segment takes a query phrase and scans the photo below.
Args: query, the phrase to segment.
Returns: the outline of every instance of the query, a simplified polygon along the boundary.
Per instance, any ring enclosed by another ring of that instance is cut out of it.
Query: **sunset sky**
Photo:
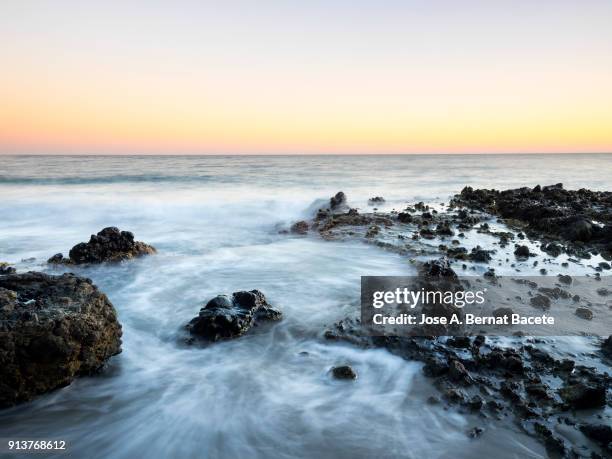
[[[0,4],[0,153],[334,153],[612,152],[612,0],[466,1],[457,0],[351,1],[166,1],[90,2],[3,0]]]

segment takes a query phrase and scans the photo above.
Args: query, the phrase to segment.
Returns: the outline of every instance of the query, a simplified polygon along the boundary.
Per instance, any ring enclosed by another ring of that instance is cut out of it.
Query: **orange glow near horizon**
[[[215,43],[198,28],[182,36],[185,17],[161,16],[132,30],[129,16],[114,29],[120,38],[110,42],[104,28],[105,20],[116,20],[115,13],[106,11],[98,24],[88,14],[63,35],[47,23],[56,20],[51,12],[21,11],[14,5],[4,21],[17,11],[21,20],[0,34],[0,55],[3,67],[0,76],[0,153],[227,153],[250,154],[313,153],[387,153],[612,152],[612,31],[597,28],[609,20],[596,8],[576,30],[568,29],[572,11],[566,5],[563,16],[547,18],[558,35],[554,40],[538,35],[541,24],[508,23],[501,31],[524,27],[523,36],[490,35],[491,45],[476,35],[458,35],[473,17],[441,18],[431,11],[431,22],[445,32],[407,28],[389,12],[375,26],[358,16],[340,34],[306,18],[301,26],[313,34],[308,40],[277,23],[254,26],[247,16],[228,42],[217,38],[226,31],[222,19],[217,17]],[[378,35],[368,41],[359,37],[365,27],[375,27]],[[504,21],[503,12],[489,11],[483,5],[481,15],[495,15],[495,21]],[[41,36],[26,36],[29,28],[49,27]],[[176,34],[167,44],[161,30],[174,27]],[[401,10],[408,25],[415,12]],[[500,28],[500,23],[488,24],[484,34]],[[279,42],[273,32],[288,34],[285,43]],[[228,13],[227,22],[236,28],[234,17]]]

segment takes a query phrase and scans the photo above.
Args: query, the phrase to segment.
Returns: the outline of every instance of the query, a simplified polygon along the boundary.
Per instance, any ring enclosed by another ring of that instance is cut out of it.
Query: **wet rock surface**
[[[353,380],[357,379],[357,374],[350,365],[343,365],[341,366],[336,366],[331,369],[331,372],[334,378],[342,380]]]
[[[453,204],[483,211],[525,224],[527,232],[536,237],[545,237],[569,243],[577,250],[585,248],[598,250],[612,256],[612,192],[601,192],[584,189],[576,190],[565,190],[562,184],[530,188],[526,187],[501,191],[493,189],[474,189],[466,186],[453,200]],[[554,254],[560,250],[560,246],[554,245],[548,249]]]
[[[244,334],[252,327],[261,322],[270,321],[279,321],[282,317],[282,313],[268,304],[264,294],[257,290],[234,292],[231,297],[223,295],[218,296],[210,300],[200,311],[198,316],[191,320],[187,327],[188,331],[193,335],[208,341],[216,341],[238,337]]]
[[[294,234],[304,235],[308,233],[309,227],[309,226],[308,222],[302,220],[302,221],[295,222],[290,228],[290,232]]]
[[[483,336],[453,338],[397,337],[368,336],[357,319],[348,318],[335,324],[324,333],[325,340],[344,341],[365,348],[384,348],[405,359],[424,362],[423,372],[441,393],[445,403],[464,413],[479,413],[483,418],[502,419],[510,415],[525,432],[542,441],[550,453],[559,457],[590,457],[596,450],[578,452],[571,444],[555,433],[556,425],[561,423],[572,429],[581,430],[580,421],[587,412],[595,419],[605,419],[604,425],[612,420],[602,411],[607,405],[612,379],[607,373],[601,373],[594,368],[578,365],[574,360],[559,360],[537,347],[537,343],[526,341],[515,347],[503,347],[495,345],[490,339]],[[594,427],[588,432],[605,440],[608,434],[606,428]],[[601,452],[605,455],[607,444],[602,443]]]
[[[89,242],[83,242],[76,245],[70,250],[68,258],[66,258],[60,253],[49,258],[48,263],[55,264],[94,264],[108,262],[117,262],[156,253],[155,248],[143,242],[135,241],[133,233],[126,231],[122,231],[115,227],[106,227],[95,235],[91,235]]]
[[[69,384],[78,376],[94,374],[101,369],[110,357],[121,352],[121,328],[114,308],[108,299],[90,280],[71,274],[52,276],[43,273],[29,272],[22,274],[0,276],[0,407],[6,407],[29,400],[38,395]]]
[[[589,251],[597,251],[606,257],[609,253],[610,193],[591,192],[586,190],[568,191],[559,186],[505,191],[464,189],[445,209],[439,210],[420,202],[397,211],[363,213],[350,207],[341,213],[321,208],[312,221],[312,226],[324,239],[361,240],[401,254],[419,254],[434,258],[424,263],[411,259],[418,272],[418,285],[433,291],[431,283],[437,283],[441,289],[455,291],[462,288],[450,261],[463,260],[474,263],[491,263],[496,252],[477,246],[470,249],[460,246],[467,233],[480,233],[495,237],[499,248],[513,245],[505,262],[513,267],[517,263],[537,265],[539,256],[532,251],[533,241],[541,241],[541,251],[554,258],[565,252],[587,258]],[[440,392],[442,402],[462,412],[475,413],[492,420],[510,417],[527,433],[542,442],[552,457],[605,457],[606,445],[578,447],[572,434],[560,436],[555,426],[562,424],[582,435],[578,427],[586,418],[610,421],[610,416],[603,411],[609,404],[611,378],[609,374],[571,359],[557,357],[542,349],[540,338],[521,338],[524,334],[518,331],[512,345],[499,346],[494,338],[479,335],[435,338],[429,336],[449,334],[438,328],[415,336],[372,336],[358,319],[349,317],[329,327],[323,335],[326,340],[347,342],[365,348],[383,348],[405,359],[423,361],[423,371]],[[574,301],[572,311],[581,320],[592,320],[592,310],[570,290],[575,285],[570,275],[556,276],[557,284],[546,288],[530,280],[517,280],[530,290],[526,296],[515,300],[545,313],[559,301]],[[601,343],[601,358],[612,359],[612,337]],[[426,253],[418,241],[436,239],[443,243]],[[500,222],[515,231],[501,231],[493,227],[494,216],[504,218]],[[512,315],[515,311],[508,306],[492,311],[496,317]],[[482,277],[493,285],[499,281],[492,267]],[[608,266],[597,265],[596,271],[604,271]],[[601,288],[601,297],[605,299],[608,292]],[[443,310],[436,310],[434,315],[445,315]]]

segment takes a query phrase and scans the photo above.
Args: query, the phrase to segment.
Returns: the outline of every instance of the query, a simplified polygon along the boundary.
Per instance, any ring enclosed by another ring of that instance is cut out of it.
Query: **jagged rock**
[[[357,374],[350,365],[344,365],[342,366],[336,366],[331,369],[332,375],[337,379],[348,380],[352,380],[357,379]]]
[[[121,327],[117,319],[115,309],[108,299],[90,280],[71,274],[52,276],[37,271],[0,277],[0,407],[6,407],[29,400],[35,396],[69,384],[78,376],[92,374],[101,369],[107,360],[121,351]]]
[[[134,237],[133,233],[126,231],[121,231],[115,227],[107,227],[91,237],[88,243],[80,243],[76,245],[70,250],[68,258],[64,258],[62,254],[56,254],[48,260],[48,263],[57,264],[81,264],[111,262],[116,262],[150,254],[156,253],[155,248],[149,245],[139,241],[134,241]]]
[[[465,187],[452,201],[453,206],[463,206],[489,212],[507,219],[525,224],[529,233],[567,242],[587,244],[588,247],[594,247],[612,254],[612,191],[599,192],[584,189],[576,190],[566,190],[558,184],[551,186],[530,188],[526,187],[501,191]],[[556,256],[560,253],[559,247],[548,245],[545,249],[547,252],[549,246],[551,255]]]
[[[330,198],[330,209],[333,211],[337,211],[344,210],[348,207],[347,204],[347,199],[345,193],[341,191],[334,196]]]
[[[282,319],[282,313],[268,305],[264,294],[257,290],[245,291],[234,292],[231,299],[224,295],[217,296],[209,301],[200,311],[198,316],[191,320],[187,327],[190,333],[209,341],[216,341],[241,336],[259,321],[274,321]]]
[[[448,375],[450,380],[456,382],[470,382],[470,376],[464,365],[460,362],[456,360],[452,360],[449,366]]]
[[[368,200],[368,204],[372,206],[374,205],[381,204],[385,202],[385,200],[384,198],[380,196],[375,196],[377,197],[373,197]]]

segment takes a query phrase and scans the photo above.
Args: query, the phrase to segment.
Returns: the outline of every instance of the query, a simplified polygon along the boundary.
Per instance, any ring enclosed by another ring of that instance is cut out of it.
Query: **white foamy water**
[[[158,255],[116,265],[71,269],[94,280],[114,303],[123,327],[123,353],[113,358],[103,375],[76,380],[72,385],[0,413],[0,437],[66,439],[75,457],[101,458],[166,457],[419,457],[454,457],[493,453],[498,457],[545,457],[543,448],[510,425],[489,428],[476,443],[465,432],[483,421],[425,404],[428,395],[436,393],[416,362],[407,362],[382,350],[363,350],[344,344],[326,342],[321,336],[326,327],[358,310],[360,275],[411,275],[415,270],[406,258],[362,243],[324,242],[315,236],[297,237],[278,234],[278,227],[304,217],[312,203],[343,189],[352,205],[365,209],[368,197],[383,195],[389,208],[399,208],[419,200],[442,202],[466,185],[498,188],[564,182],[568,188],[607,189],[612,156],[599,155],[586,157],[556,156],[478,157],[141,157],[127,158],[69,157],[35,158],[0,157],[0,261],[13,262],[18,269],[57,272],[43,262],[51,255],[64,251],[108,225],[135,232],[136,238],[158,247]],[[183,327],[207,300],[218,294],[257,288],[284,313],[284,321],[256,329],[244,337],[206,347],[182,345]],[[331,366],[350,363],[360,376],[354,383],[330,379]],[[465,241],[467,246],[488,243],[483,237]],[[593,349],[591,342],[580,341],[576,348]],[[538,270],[525,265],[525,273]]]

